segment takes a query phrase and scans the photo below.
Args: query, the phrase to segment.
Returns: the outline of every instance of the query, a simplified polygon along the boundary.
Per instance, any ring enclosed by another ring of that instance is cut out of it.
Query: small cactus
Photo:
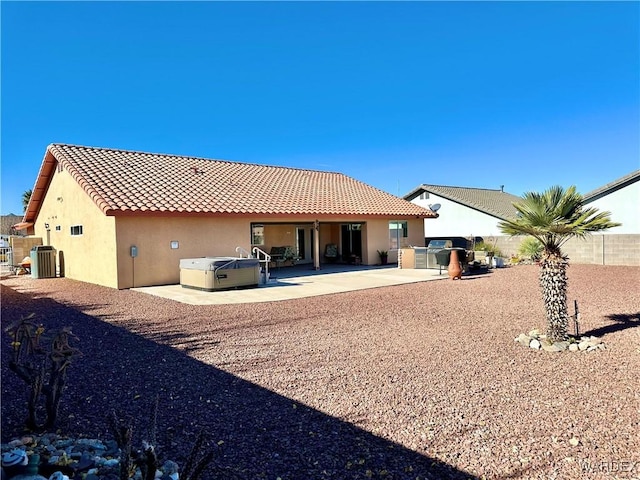
[[[33,313],[9,325],[5,330],[12,338],[13,357],[9,364],[10,369],[16,373],[30,388],[28,403],[28,416],[26,422],[27,428],[36,431],[46,429],[50,429],[55,426],[62,394],[66,383],[67,369],[74,357],[81,355],[80,351],[70,345],[70,339],[77,339],[68,327],[52,332],[47,339],[44,335],[44,326],[35,322],[35,315]],[[45,398],[44,402],[46,417],[43,424],[38,421],[38,404],[43,394]],[[49,349],[43,346],[48,341]]]

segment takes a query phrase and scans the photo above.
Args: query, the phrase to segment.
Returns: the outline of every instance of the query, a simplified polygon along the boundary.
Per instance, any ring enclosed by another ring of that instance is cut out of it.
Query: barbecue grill
[[[431,240],[428,245],[426,249],[426,268],[438,268],[442,269],[442,265],[437,261],[436,253],[441,251],[446,248],[452,248],[452,240]],[[447,256],[447,266],[448,264],[448,254]]]

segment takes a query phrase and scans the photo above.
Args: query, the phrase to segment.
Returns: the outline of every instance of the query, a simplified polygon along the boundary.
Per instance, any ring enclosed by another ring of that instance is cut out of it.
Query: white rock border
[[[551,341],[547,340],[547,336],[543,334],[538,330],[534,329],[527,334],[523,333],[515,337],[514,341],[526,347],[537,350],[542,350],[550,352],[570,351],[575,352],[592,352],[598,350],[602,350],[606,349],[605,344],[601,338],[593,336],[583,336],[579,338],[570,337],[569,341],[565,341],[552,343]]]

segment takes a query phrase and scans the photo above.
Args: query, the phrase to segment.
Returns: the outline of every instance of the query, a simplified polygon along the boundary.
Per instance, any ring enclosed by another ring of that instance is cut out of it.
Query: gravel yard
[[[151,408],[157,395],[161,398],[157,429],[160,456],[182,463],[199,431],[205,431],[216,458],[205,478],[273,479],[372,478],[608,479],[640,477],[640,268],[573,265],[569,268],[569,301],[579,300],[583,332],[605,338],[605,351],[552,353],[527,349],[513,340],[520,333],[545,326],[537,266],[520,265],[454,281],[433,281],[270,303],[243,305],[191,306],[133,291],[120,291],[65,279],[6,278],[2,280],[2,326],[34,311],[47,328],[71,326],[83,355],[70,367],[68,385],[62,400],[60,427],[64,434],[112,439],[105,419],[112,410],[134,423],[138,439],[148,425]],[[2,332],[2,442],[22,433],[27,388],[7,368],[10,338]]]

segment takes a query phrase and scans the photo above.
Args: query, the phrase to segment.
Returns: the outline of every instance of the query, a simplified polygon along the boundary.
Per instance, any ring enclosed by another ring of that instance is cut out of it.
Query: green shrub
[[[533,237],[526,237],[521,243],[518,250],[518,254],[522,256],[531,259],[533,262],[539,259],[543,249],[543,245],[540,241]]]
[[[492,252],[495,257],[503,257],[503,253],[502,252],[499,248],[494,245],[492,245],[483,241],[479,242],[477,242],[474,246],[474,251],[485,251],[490,253]]]

